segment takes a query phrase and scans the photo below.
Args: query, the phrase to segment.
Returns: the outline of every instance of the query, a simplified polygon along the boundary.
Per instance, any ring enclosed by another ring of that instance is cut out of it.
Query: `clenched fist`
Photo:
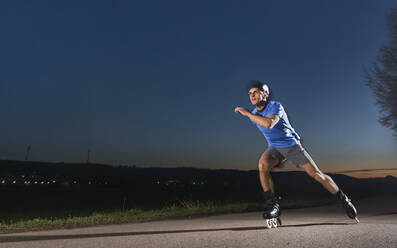
[[[242,107],[236,107],[234,111],[237,113],[238,111],[241,115],[245,116],[248,116],[250,113],[248,110]]]

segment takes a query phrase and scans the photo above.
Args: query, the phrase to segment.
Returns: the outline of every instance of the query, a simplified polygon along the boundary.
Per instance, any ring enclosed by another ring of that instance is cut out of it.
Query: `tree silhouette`
[[[387,23],[391,33],[391,40],[380,48],[377,58],[373,65],[369,70],[365,70],[366,76],[366,84],[373,92],[376,99],[376,103],[380,111],[380,115],[379,120],[380,124],[393,130],[395,136],[397,137],[397,6],[392,9],[392,10],[387,19]]]

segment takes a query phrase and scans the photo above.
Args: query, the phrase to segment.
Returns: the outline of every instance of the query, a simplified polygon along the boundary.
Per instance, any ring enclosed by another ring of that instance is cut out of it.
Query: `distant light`
[[[1,183],[4,184],[7,182],[4,180],[2,180]]]
[[[25,175],[20,176],[23,178],[25,178]]]
[[[53,179],[52,183],[56,183],[55,179],[54,181]]]
[[[34,184],[38,184],[37,180],[36,182],[35,180]]]
[[[43,180],[42,182],[41,180],[41,184],[44,184]]]
[[[15,179],[12,183],[15,184],[16,184],[16,183]]]

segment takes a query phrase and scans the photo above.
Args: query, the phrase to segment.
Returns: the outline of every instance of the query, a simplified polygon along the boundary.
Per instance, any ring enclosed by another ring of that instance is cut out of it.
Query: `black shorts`
[[[285,148],[280,148],[270,147],[266,148],[265,152],[274,156],[279,159],[279,163],[286,159],[288,160],[296,166],[298,167],[305,164],[310,162],[314,165],[314,162],[311,157],[308,153],[300,143],[296,145],[291,147]],[[277,164],[276,167],[278,166]]]

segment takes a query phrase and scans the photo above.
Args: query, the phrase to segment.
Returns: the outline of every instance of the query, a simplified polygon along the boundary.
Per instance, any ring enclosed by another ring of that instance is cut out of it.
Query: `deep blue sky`
[[[257,160],[266,145],[265,138],[247,119],[232,112],[237,105],[252,109],[244,86],[250,79],[257,79],[269,82],[274,98],[283,104],[296,130],[304,140],[304,144],[318,165],[326,171],[391,167],[397,168],[396,141],[392,137],[392,132],[377,123],[378,115],[371,92],[365,85],[363,68],[371,66],[381,45],[388,41],[386,16],[396,1],[385,0],[343,1],[226,1],[4,1],[0,3],[0,159],[24,159],[27,144],[32,146],[30,160],[76,162],[85,161],[88,148],[92,150],[92,162],[146,166],[187,166],[213,168],[256,169]]]

